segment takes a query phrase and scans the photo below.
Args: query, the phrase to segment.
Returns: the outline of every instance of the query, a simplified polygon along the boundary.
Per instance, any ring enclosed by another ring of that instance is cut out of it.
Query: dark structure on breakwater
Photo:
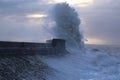
[[[46,43],[38,43],[24,42],[14,42],[4,41],[0,41],[0,55],[4,56],[9,55],[7,56],[14,55],[32,55],[36,54],[47,55],[55,55],[64,53],[68,53],[66,49],[65,48],[65,40],[61,39],[54,39],[52,40],[47,40]]]

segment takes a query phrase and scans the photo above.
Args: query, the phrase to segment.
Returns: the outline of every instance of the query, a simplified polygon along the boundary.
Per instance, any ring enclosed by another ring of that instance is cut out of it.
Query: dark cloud
[[[0,14],[9,15],[13,15],[17,14],[15,15],[22,14],[35,12],[39,12],[43,11],[47,8],[48,4],[47,4],[46,0],[0,0]]]
[[[15,40],[20,41],[41,41],[45,40],[46,37],[48,37],[49,37],[48,34],[49,35],[44,29],[41,24],[42,23],[41,19],[29,19],[25,16],[28,14],[37,13],[45,13],[46,10],[49,5],[50,4],[47,4],[46,0],[0,0],[0,19],[1,17],[0,22],[0,40],[5,41],[11,40],[12,41],[17,41]],[[45,38],[44,36],[46,35],[46,36]]]
[[[18,39],[32,41],[42,38],[45,38],[41,36],[44,35],[48,36],[47,32],[46,32],[42,29],[40,25],[41,25],[41,21],[38,20],[35,21],[31,19],[29,19],[25,17],[27,14],[38,13],[46,13],[50,6],[50,4],[48,4],[48,0],[0,0],[0,37],[1,35],[0,40],[20,40]],[[88,7],[82,8],[78,8],[77,11],[79,12],[81,19],[83,23],[81,26],[82,26],[84,30],[84,34],[86,38],[90,38],[103,40],[106,42],[104,43],[113,44],[120,44],[120,23],[120,5],[120,0],[94,0],[92,5],[91,5]],[[35,23],[38,21],[40,22],[39,24],[37,24]],[[33,24],[31,23],[34,22]],[[39,36],[40,34],[40,38]],[[31,37],[32,35],[32,39]]]

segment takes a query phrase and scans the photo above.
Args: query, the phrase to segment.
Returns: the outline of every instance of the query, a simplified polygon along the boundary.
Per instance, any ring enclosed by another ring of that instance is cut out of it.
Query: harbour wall
[[[7,56],[14,55],[33,55],[37,54],[44,55],[55,55],[59,54],[68,53],[68,52],[65,48],[65,40],[61,39],[53,39],[51,40],[47,40],[46,43],[40,43],[26,42],[16,42],[4,41],[0,41],[0,55],[4,56],[9,55]]]

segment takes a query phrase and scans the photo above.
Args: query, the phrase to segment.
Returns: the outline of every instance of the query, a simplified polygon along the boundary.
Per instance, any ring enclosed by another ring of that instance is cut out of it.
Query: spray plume
[[[56,38],[65,39],[67,43],[67,45],[66,43],[67,47],[83,48],[81,47],[83,47],[83,43],[82,39],[83,39],[82,33],[80,33],[80,29],[79,24],[80,26],[80,20],[78,14],[75,10],[75,9],[69,6],[69,4],[65,3],[59,3],[55,5],[51,11],[51,15],[52,19],[53,20],[55,24],[53,28],[52,29],[54,33],[54,35]]]

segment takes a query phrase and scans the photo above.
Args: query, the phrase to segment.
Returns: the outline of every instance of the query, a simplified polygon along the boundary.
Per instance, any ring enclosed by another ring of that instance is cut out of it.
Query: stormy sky
[[[44,24],[48,22],[46,22],[44,21],[47,13],[48,13],[50,7],[54,4],[58,2],[65,2],[66,1],[65,0],[0,0],[0,40],[5,41],[30,41],[39,42],[45,40],[46,38],[49,39],[52,37],[49,31],[45,30],[45,27],[48,26]],[[67,3],[69,3],[71,6],[75,7],[76,11],[78,11],[81,20],[81,24],[80,26],[84,34],[84,38],[87,39],[86,43],[93,44],[120,44],[120,21],[120,9],[120,0],[66,0]]]

